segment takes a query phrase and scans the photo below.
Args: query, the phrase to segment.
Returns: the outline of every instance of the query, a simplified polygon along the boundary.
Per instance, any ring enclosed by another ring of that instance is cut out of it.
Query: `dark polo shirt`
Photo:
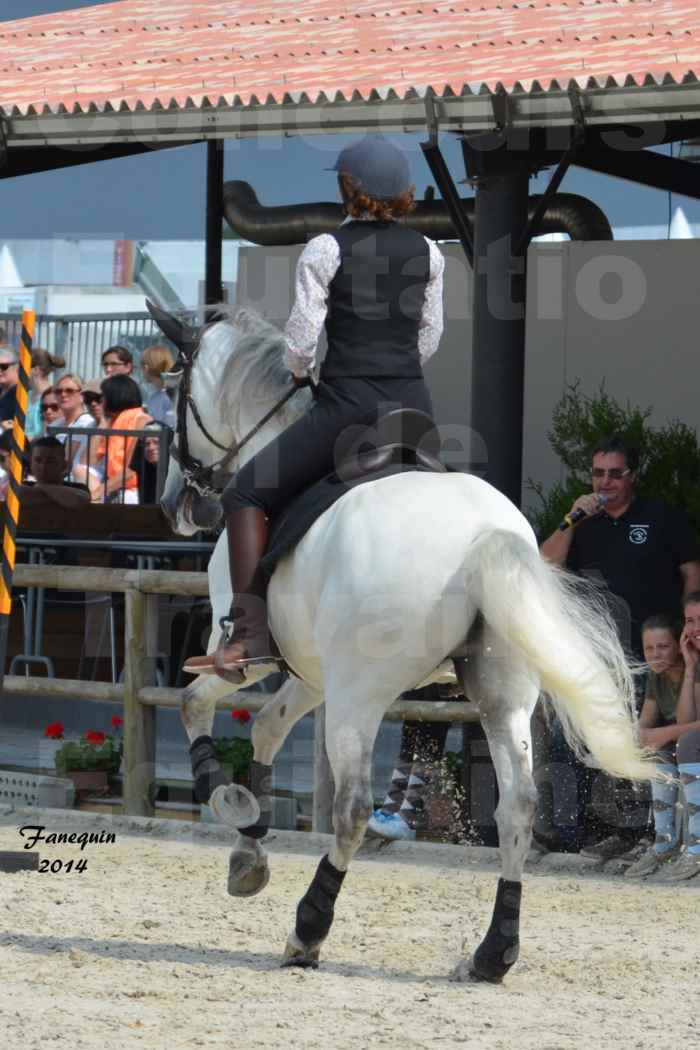
[[[581,523],[576,529],[567,560],[567,567],[582,574],[602,578],[611,592],[628,604],[631,617],[631,646],[641,655],[640,625],[648,616],[659,613],[668,613],[676,617],[680,616],[683,581],[679,569],[680,564],[700,559],[700,543],[691,523],[683,511],[660,502],[640,497],[634,500],[626,512],[616,519],[604,512]]]

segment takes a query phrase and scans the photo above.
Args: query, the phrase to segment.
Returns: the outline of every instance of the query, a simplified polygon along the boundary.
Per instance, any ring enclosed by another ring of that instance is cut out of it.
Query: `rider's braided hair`
[[[414,197],[415,187],[411,187],[404,193],[392,199],[386,200],[373,197],[363,192],[352,177],[345,174],[340,174],[339,179],[343,193],[345,208],[349,216],[353,218],[368,216],[375,220],[384,222],[403,218],[411,212],[415,206]]]

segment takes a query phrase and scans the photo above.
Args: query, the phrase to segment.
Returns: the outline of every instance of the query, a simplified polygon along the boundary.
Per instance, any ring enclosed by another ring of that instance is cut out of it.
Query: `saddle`
[[[270,577],[281,558],[293,549],[317,519],[344,494],[357,485],[407,471],[426,471],[444,473],[448,470],[439,460],[440,439],[433,420],[425,413],[411,409],[396,409],[381,417],[372,424],[351,426],[345,430],[336,445],[336,470],[301,494],[271,522],[268,548],[261,562],[261,568]]]
[[[425,413],[412,409],[396,409],[379,418],[373,427],[359,424],[346,429],[336,445],[336,459],[340,462],[335,473],[339,479],[347,483],[377,472],[395,463],[407,463],[435,472],[446,472],[446,467],[439,461],[440,439],[433,420]]]

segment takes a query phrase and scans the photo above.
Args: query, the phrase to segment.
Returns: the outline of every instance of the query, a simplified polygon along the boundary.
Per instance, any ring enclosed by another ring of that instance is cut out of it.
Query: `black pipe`
[[[243,239],[262,245],[290,245],[306,243],[311,237],[337,229],[345,216],[340,203],[326,202],[265,207],[261,205],[252,187],[245,181],[229,181],[224,184],[223,213],[231,228]],[[613,234],[609,222],[600,208],[588,199],[575,194],[561,193],[555,195],[546,210],[533,236],[551,233],[566,233],[573,240],[613,240]],[[442,200],[417,201],[416,207],[406,221],[408,225],[433,240],[458,240],[457,233]],[[474,198],[461,198],[461,203],[473,234]],[[528,215],[533,215],[540,199],[540,195],[529,196]]]

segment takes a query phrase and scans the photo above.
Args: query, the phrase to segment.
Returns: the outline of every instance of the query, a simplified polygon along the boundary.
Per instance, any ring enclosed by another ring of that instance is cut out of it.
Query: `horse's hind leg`
[[[478,702],[498,782],[499,800],[496,812],[502,867],[491,924],[483,940],[470,959],[459,963],[452,977],[457,980],[479,979],[499,983],[519,956],[519,919],[523,868],[530,844],[537,799],[537,794],[532,774],[532,751],[530,721],[539,690],[527,673],[520,656],[485,630],[483,648],[475,661],[470,660],[462,683],[466,694]]]
[[[321,946],[329,933],[334,917],[334,905],[350,863],[363,840],[368,820],[372,812],[371,763],[374,744],[380,722],[393,697],[376,703],[368,711],[364,686],[361,695],[355,689],[350,697],[344,689],[342,704],[337,703],[337,694],[329,691],[335,702],[326,701],[326,745],[335,785],[333,815],[335,840],[328,853],[322,858],[309,889],[298,905],[295,930],[289,935],[282,964],[317,968]]]
[[[291,729],[302,716],[322,703],[322,696],[307,689],[301,682],[292,678],[287,681],[256,716],[252,731],[254,754],[251,770],[251,791],[236,783],[222,788],[216,798],[212,797],[212,807],[220,819],[239,830],[229,861],[228,892],[233,896],[251,896],[261,891],[269,879],[267,856],[260,842],[268,830],[271,804],[269,796],[273,761]]]

